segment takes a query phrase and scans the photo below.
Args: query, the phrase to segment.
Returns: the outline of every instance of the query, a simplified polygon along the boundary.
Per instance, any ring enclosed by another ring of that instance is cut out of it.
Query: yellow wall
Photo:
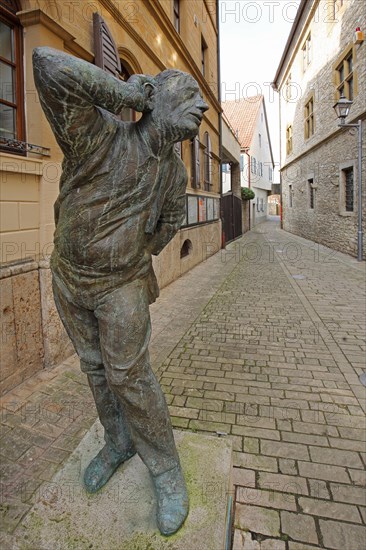
[[[72,2],[36,0],[22,0],[21,21],[26,30],[24,35],[26,98],[26,133],[28,142],[51,148],[50,157],[29,155],[29,159],[12,155],[6,155],[6,163],[12,158],[15,166],[10,174],[7,167],[2,178],[2,209],[5,213],[1,228],[2,238],[15,243],[13,255],[9,253],[11,247],[6,247],[6,257],[2,256],[2,262],[15,261],[23,258],[20,243],[24,240],[26,249],[50,252],[54,228],[53,205],[58,195],[58,184],[61,171],[62,154],[41,109],[33,81],[31,57],[33,49],[37,46],[46,45],[67,51],[91,61],[94,55],[92,17],[96,7],[110,28],[122,57],[128,50],[129,60],[135,71],[140,70],[145,73],[156,74],[166,68],[175,68],[189,72],[197,79],[210,109],[204,116],[199,135],[202,143],[205,130],[210,133],[214,157],[212,161],[213,175],[213,185],[211,191],[217,195],[219,191],[219,151],[217,85],[217,37],[215,3],[199,0],[181,0],[181,34],[176,33],[173,24],[173,0],[163,0],[155,5],[148,0],[125,2],[114,0],[96,0],[91,3],[81,0]],[[38,196],[33,194],[31,200],[25,199],[24,176],[16,177],[16,173],[22,174],[23,165],[29,166],[38,162],[37,186]],[[208,46],[207,81],[201,76],[201,34]],[[183,158],[189,174],[188,187],[190,189],[190,147],[187,141],[183,147]],[[23,184],[15,184],[19,191],[18,196],[10,190],[19,179]],[[201,148],[201,179],[203,182],[203,148]]]
[[[7,391],[40,369],[56,365],[73,352],[72,347],[57,315],[52,297],[51,279],[48,261],[53,245],[54,220],[53,205],[57,197],[61,171],[62,155],[41,108],[34,84],[31,59],[33,49],[38,46],[51,46],[93,62],[94,58],[92,12],[98,10],[108,25],[122,58],[127,60],[135,71],[154,75],[167,68],[175,68],[191,73],[197,80],[210,109],[204,116],[199,135],[202,145],[205,130],[209,132],[212,144],[213,185],[210,192],[190,188],[189,176],[188,192],[219,197],[219,113],[217,73],[217,39],[216,16],[214,3],[203,0],[181,0],[181,34],[177,33],[173,25],[173,0],[134,0],[130,2],[123,0],[75,0],[68,2],[61,0],[21,0],[22,11],[18,15],[24,28],[24,65],[25,89],[26,141],[50,149],[50,156],[30,154],[23,156],[0,152],[1,261],[6,266],[0,271],[2,300],[6,306],[0,311],[2,328],[6,333],[0,373],[0,393]],[[221,241],[221,222],[215,222],[183,229],[154,261],[160,287],[164,286],[198,263],[219,250]],[[206,81],[201,74],[201,35],[207,44]],[[187,257],[180,259],[180,249],[185,239],[191,239],[192,253]],[[190,176],[190,144],[186,141],[183,145],[183,158]],[[203,182],[203,149],[201,145],[201,181]]]

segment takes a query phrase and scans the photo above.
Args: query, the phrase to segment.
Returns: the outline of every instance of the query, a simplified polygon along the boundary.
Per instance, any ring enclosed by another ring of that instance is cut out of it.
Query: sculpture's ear
[[[155,88],[155,86],[151,83],[148,82],[143,85],[144,92],[144,112],[153,110],[154,106]]]

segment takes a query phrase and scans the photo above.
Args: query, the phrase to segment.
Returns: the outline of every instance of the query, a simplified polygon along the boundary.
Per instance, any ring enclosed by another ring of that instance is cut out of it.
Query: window
[[[332,23],[339,21],[339,19],[337,15],[342,9],[345,5],[346,4],[346,0],[328,0],[327,4],[328,10],[327,22]]]
[[[314,209],[315,201],[315,191],[314,186],[313,179],[309,179],[308,181],[309,199],[309,207],[310,209]]]
[[[306,104],[305,106],[304,113],[304,131],[305,139],[309,139],[314,133],[314,97],[312,96]]]
[[[263,164],[262,162],[258,162],[258,175],[261,176],[263,175]]]
[[[293,149],[292,130],[292,125],[288,125],[286,131],[286,151],[287,155],[290,155],[291,154]]]
[[[251,172],[254,174],[258,173],[257,172],[257,165],[256,158],[252,157],[251,157]]]
[[[273,171],[272,167],[269,167],[269,181],[272,181],[273,179]]]
[[[259,202],[259,198],[257,198],[256,205],[256,211],[259,212],[260,210]]]
[[[302,48],[302,60],[303,72],[305,72],[310,64],[312,60],[312,48],[311,33],[309,33]]]
[[[343,195],[342,197],[342,203],[343,209],[347,212],[354,212],[354,174],[353,167],[349,167],[342,170],[342,182],[341,191]]]
[[[183,258],[189,255],[192,250],[193,246],[191,241],[188,239],[186,239],[183,244],[181,248],[180,254],[180,258]]]
[[[7,2],[6,7],[1,10],[0,27],[0,83],[0,147],[4,150],[19,153],[19,150],[14,150],[11,146],[11,140],[25,141],[24,102],[23,79],[23,43],[22,28],[15,14],[17,10],[21,9],[14,0]]]
[[[95,65],[116,77],[125,80],[129,75],[130,71],[127,71],[128,76],[123,74],[123,69],[121,69],[121,63],[118,50],[112,34],[103,18],[96,11],[93,15],[93,30],[94,38],[95,60]]]
[[[240,156],[240,171],[242,172],[244,169],[244,156],[242,153]]]
[[[262,197],[260,200],[260,208],[261,212],[264,212],[264,200]]]
[[[291,183],[289,186],[289,189],[288,204],[291,209],[293,205],[293,187]]]
[[[197,135],[191,142],[191,184],[192,188],[200,188],[200,143],[199,138]]]
[[[205,132],[204,137],[204,186],[205,190],[210,190],[211,183],[212,167],[211,144],[211,140],[208,132]]]
[[[259,146],[261,149],[261,143],[262,141],[261,134],[259,134]]]
[[[179,33],[180,31],[180,0],[174,0],[173,2],[174,22],[174,26],[177,32]]]
[[[291,74],[290,74],[287,79],[285,85],[285,101],[288,102],[292,99],[292,95],[291,86],[292,88],[291,81]]]
[[[201,71],[204,77],[205,75],[206,77],[207,69],[207,45],[202,35],[201,38]]]
[[[353,100],[354,96],[354,75],[353,68],[354,64],[353,53],[353,48],[351,48],[336,67],[335,72],[335,77],[337,92],[337,100],[343,95],[349,100]]]

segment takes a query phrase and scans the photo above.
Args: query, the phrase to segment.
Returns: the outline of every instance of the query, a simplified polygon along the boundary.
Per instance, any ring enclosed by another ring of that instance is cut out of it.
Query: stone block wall
[[[357,256],[357,212],[358,206],[357,185],[357,141],[355,136],[344,130],[335,137],[307,154],[282,173],[283,221],[284,229],[339,251]],[[354,209],[352,213],[344,211],[342,201],[344,192],[341,175],[342,166],[354,166]],[[308,179],[314,179],[314,208],[310,209],[310,203]],[[366,220],[366,197],[364,192],[363,197],[363,220]],[[290,199],[289,195],[290,185],[292,185],[292,208],[290,204]],[[363,136],[365,144],[366,138],[366,124],[364,124]],[[363,164],[363,174],[366,174],[366,164],[364,159]],[[366,159],[366,149],[364,145],[363,158]],[[364,253],[366,252],[364,242]]]
[[[313,9],[301,23],[293,58],[283,69],[279,88],[281,111],[281,161],[283,226],[286,230],[345,253],[356,255],[357,251],[358,172],[357,131],[338,128],[338,120],[333,108],[337,98],[335,79],[335,70],[345,51],[352,48],[353,56],[354,93],[353,103],[347,123],[355,122],[360,118],[364,120],[363,137],[363,175],[365,172],[366,144],[366,41],[360,44],[354,44],[354,32],[357,25],[366,30],[366,15],[363,2],[356,0],[346,1],[333,20],[328,11],[331,3],[321,0],[312,3]],[[344,205],[344,188],[342,182],[342,169],[348,166],[354,166],[354,211],[345,213]],[[305,138],[304,106],[312,95],[314,103],[314,132],[312,136]],[[302,47],[311,32],[312,60],[304,72],[302,58]],[[292,124],[292,152],[286,152],[286,127]],[[310,208],[309,179],[313,179],[314,208]],[[291,99],[286,97],[289,79],[291,83]],[[364,201],[363,208],[363,219],[366,214]],[[292,189],[292,202],[289,198]]]
[[[179,232],[162,252],[158,257],[153,256],[153,265],[160,289],[164,287],[206,259],[219,251],[221,247],[221,221],[216,221],[199,226],[184,228]],[[185,240],[189,240],[189,253],[185,256],[181,258],[181,250]]]
[[[37,263],[30,261],[1,270],[0,290],[1,296],[0,320],[1,326],[1,348],[0,381],[0,394],[14,387],[39,370],[43,368],[43,348],[41,310],[41,301],[38,277],[38,267]]]

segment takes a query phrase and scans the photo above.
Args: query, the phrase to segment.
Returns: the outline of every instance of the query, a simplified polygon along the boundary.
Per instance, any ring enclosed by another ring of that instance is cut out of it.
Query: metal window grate
[[[7,138],[0,136],[0,146],[2,151],[7,151],[11,153],[32,153],[44,156],[50,156],[50,149],[45,147],[13,139]]]
[[[314,209],[315,197],[315,192],[313,186],[313,179],[309,179],[311,180],[308,180],[309,190],[309,205],[310,209]]]
[[[354,179],[353,166],[344,170],[344,175],[345,179],[344,180],[345,204],[345,208],[347,212],[354,212]]]

